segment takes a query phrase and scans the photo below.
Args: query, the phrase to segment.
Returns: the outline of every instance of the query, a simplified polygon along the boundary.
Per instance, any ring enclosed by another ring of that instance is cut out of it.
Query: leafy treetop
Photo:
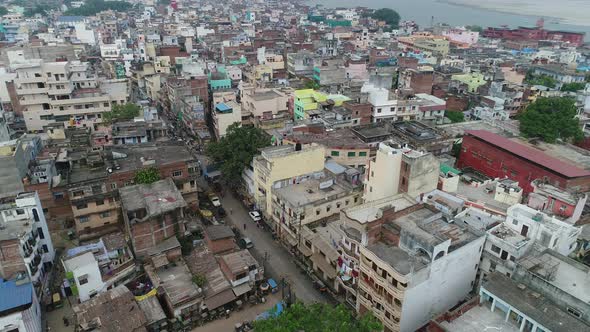
[[[350,332],[363,332],[382,331],[382,324],[373,316],[369,314],[357,319],[353,316],[352,312],[343,305],[333,306],[328,304],[318,303],[307,305],[298,302],[285,309],[281,314],[276,317],[263,320],[258,320],[254,322],[255,331],[269,332],[327,331]]]
[[[519,116],[521,133],[526,137],[541,137],[545,142],[553,143],[558,139],[567,140],[572,139],[576,141],[583,139],[583,133],[578,119],[576,118],[577,112],[574,98],[558,97],[548,98],[542,97],[531,103],[523,113]]]
[[[234,123],[228,127],[226,135],[217,142],[210,143],[207,148],[207,154],[212,158],[215,163],[221,165],[222,178],[229,186],[236,186],[240,181],[244,168],[249,165],[253,158],[258,152],[259,149],[270,145],[270,137],[261,129],[249,126],[242,126],[238,123]]]
[[[153,167],[149,167],[151,168],[145,168],[140,170],[135,173],[134,178],[134,183],[137,184],[150,184],[160,180],[160,174],[158,169]]]
[[[585,88],[586,84],[585,82],[573,82],[571,83],[567,83],[562,85],[561,90],[562,91],[576,92],[577,91],[582,90]]]
[[[86,0],[85,4],[78,8],[72,8],[66,11],[65,15],[91,16],[104,11],[110,10],[123,12],[128,10],[132,8],[132,4],[128,2],[124,1],[116,1],[94,0]]]
[[[138,105],[131,103],[127,103],[122,105],[113,105],[111,111],[103,113],[102,118],[104,123],[112,123],[114,122],[130,120],[138,116],[140,112],[140,108]]]
[[[453,111],[445,111],[445,117],[446,117],[453,123],[463,122],[464,120],[464,116],[463,112]]]
[[[388,8],[384,8],[374,11],[371,15],[372,18],[380,21],[384,21],[387,24],[393,28],[397,28],[399,27],[400,15],[395,10]]]

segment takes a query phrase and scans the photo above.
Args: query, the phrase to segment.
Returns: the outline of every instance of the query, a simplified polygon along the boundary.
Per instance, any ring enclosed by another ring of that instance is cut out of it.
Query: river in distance
[[[451,3],[454,1],[435,0],[309,0],[308,4],[313,5],[320,4],[328,8],[347,7],[392,8],[400,14],[402,20],[414,20],[422,27],[429,27],[432,21],[436,23],[445,23],[456,26],[473,25],[498,27],[504,25],[511,27],[525,26],[533,27],[542,15],[527,15],[519,13],[520,9],[515,7],[514,13],[505,7],[501,10],[496,10],[478,7],[481,1],[494,2],[494,0],[472,0],[474,6]],[[588,25],[576,25],[568,24],[552,16],[552,10],[548,7],[544,16],[546,29],[582,32],[586,32],[586,41],[590,40],[590,15]],[[580,0],[536,0],[536,6],[563,1],[571,1],[575,2]],[[457,1],[457,3],[469,3],[469,1]],[[579,9],[585,11],[583,7]]]

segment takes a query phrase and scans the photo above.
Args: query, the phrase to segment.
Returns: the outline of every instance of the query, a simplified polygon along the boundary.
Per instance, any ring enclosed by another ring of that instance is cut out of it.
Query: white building
[[[522,204],[518,204],[508,208],[507,214],[506,225],[523,236],[531,239],[544,247],[554,250],[560,254],[567,256],[573,252],[576,248],[577,237],[581,232],[581,228],[576,227],[558,219],[554,216],[551,216]]]
[[[365,202],[382,199],[399,193],[404,192],[413,197],[429,192],[436,189],[440,172],[439,161],[430,153],[418,151],[409,148],[392,142],[381,142],[375,159],[370,161],[365,182],[365,189],[364,198]]]
[[[0,258],[0,276],[8,279],[21,272],[26,272],[30,278],[31,282],[45,282],[48,269],[52,266],[55,255],[55,252],[39,197],[36,192],[28,192],[4,198],[0,203],[0,252],[4,253]]]
[[[380,230],[381,236],[370,239],[368,245],[360,248],[360,279],[356,310],[361,314],[370,311],[382,322],[386,331],[397,331],[406,332],[415,331],[427,323],[435,316],[450,309],[465,300],[474,289],[477,272],[486,234],[459,223],[448,223],[441,212],[427,205],[415,205],[390,216],[393,220]]]
[[[47,62],[38,59],[34,60],[28,60],[12,65],[12,69],[17,73],[14,83],[28,131],[41,131],[45,125],[61,121],[66,127],[70,126],[91,127],[102,122],[102,114],[111,110],[111,101],[125,102],[127,95],[127,88],[112,90],[116,97],[105,93],[102,89],[96,74],[92,73],[87,62],[74,61],[64,62]]]
[[[78,255],[63,261],[63,265],[66,273],[71,273],[71,277],[75,281],[75,285],[78,291],[78,295],[80,302],[86,301],[101,292],[106,290],[99,267],[98,262],[92,252],[85,252],[85,253]]]

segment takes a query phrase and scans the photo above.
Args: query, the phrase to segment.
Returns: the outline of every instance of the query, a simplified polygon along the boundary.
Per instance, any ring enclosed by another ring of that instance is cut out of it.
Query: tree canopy
[[[206,152],[212,158],[215,163],[221,165],[222,178],[229,186],[236,186],[240,182],[243,170],[252,161],[253,157],[257,154],[259,149],[270,145],[270,137],[261,129],[249,126],[242,126],[238,123],[234,123],[228,127],[226,135],[217,142],[210,143],[207,147]]]
[[[333,331],[344,332],[363,332],[382,331],[382,324],[373,316],[369,314],[357,319],[353,315],[353,313],[341,304],[335,307],[329,304],[317,303],[306,305],[299,302],[289,307],[276,317],[263,320],[258,320],[254,322],[254,327],[256,331],[267,332],[295,332],[299,331],[314,332],[329,332]]]
[[[463,112],[453,111],[447,111],[449,110],[445,111],[445,117],[446,117],[453,123],[463,122],[464,120],[464,116]]]
[[[585,88],[586,84],[585,82],[573,82],[571,83],[567,83],[562,85],[561,90],[562,91],[576,92],[577,91],[582,90]]]
[[[320,85],[314,80],[307,80],[305,83],[305,89],[312,89],[316,90],[320,88]]]
[[[64,15],[90,16],[92,16],[103,11],[111,10],[118,11],[126,11],[132,8],[132,4],[128,2],[124,1],[116,1],[94,0],[87,0],[84,5],[78,8],[72,8],[66,11]]]
[[[150,184],[160,180],[160,174],[158,169],[153,167],[149,167],[151,168],[145,168],[137,171],[134,176],[134,183],[137,184]]]
[[[31,17],[36,15],[37,14],[45,15],[49,13],[53,8],[46,4],[38,4],[34,7],[31,7],[26,9],[23,14],[26,17]]]
[[[470,31],[482,33],[483,32],[483,28],[481,26],[477,25],[467,25],[465,28]]]
[[[392,27],[390,28],[398,28],[399,26],[400,16],[395,10],[388,8],[384,8],[376,10],[371,14],[372,18],[377,20],[387,22],[385,23]]]
[[[138,105],[131,103],[127,103],[122,105],[113,105],[110,112],[103,113],[102,118],[104,123],[112,123],[114,122],[130,120],[134,118],[139,115],[140,109]]]
[[[521,133],[526,137],[541,137],[545,142],[553,143],[558,139],[567,140],[572,139],[576,141],[583,139],[583,133],[579,121],[576,117],[577,112],[574,98],[560,97],[547,98],[543,97],[538,99],[527,107],[527,109],[519,116]]]
[[[542,74],[540,75],[535,75],[532,71],[528,71],[526,74],[525,78],[525,82],[531,85],[540,85],[551,88],[555,88],[557,84],[557,80],[547,75]]]

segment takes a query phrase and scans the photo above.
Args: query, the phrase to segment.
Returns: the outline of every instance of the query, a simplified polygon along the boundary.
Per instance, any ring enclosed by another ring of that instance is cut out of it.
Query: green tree
[[[212,159],[214,163],[221,165],[222,178],[229,186],[237,186],[240,182],[244,168],[249,165],[255,155],[257,154],[259,149],[270,145],[270,137],[261,129],[249,126],[245,126],[241,127],[237,122],[228,127],[226,135],[217,142],[210,143],[207,147],[206,152]]]
[[[84,5],[78,8],[72,8],[66,11],[65,15],[91,16],[104,11],[110,10],[122,12],[126,11],[132,8],[132,4],[128,2],[124,1],[116,1],[94,0],[87,0]]]
[[[445,117],[446,117],[453,123],[465,122],[464,121],[464,116],[463,112],[453,111],[447,111],[449,110],[445,111]]]
[[[205,284],[207,280],[205,276],[201,274],[194,274],[192,278],[193,283],[194,283],[199,287],[203,287]]]
[[[23,14],[26,17],[31,17],[37,14],[46,15],[53,9],[49,5],[43,4],[38,4],[34,7],[31,7],[26,9]]]
[[[254,322],[255,331],[266,332],[296,332],[300,331],[313,332],[327,331],[350,332],[364,332],[381,331],[383,327],[379,321],[372,314],[365,315],[359,319],[355,318],[352,312],[343,305],[333,306],[328,304],[318,303],[307,305],[298,302],[287,308],[278,316],[262,320],[258,320]]]
[[[571,83],[567,83],[562,85],[561,90],[562,91],[576,92],[577,91],[585,89],[586,83],[582,82],[576,83],[578,82],[573,82]]]
[[[153,167],[149,167],[151,168],[145,168],[137,171],[134,176],[134,183],[137,184],[151,184],[161,179],[160,174],[158,169]]]
[[[304,85],[305,89],[312,89],[316,90],[320,88],[320,85],[314,80],[307,80]]]
[[[103,122],[108,124],[121,121],[125,121],[130,120],[138,116],[141,108],[137,105],[132,103],[127,103],[122,105],[113,105],[110,112],[105,112],[102,116]]]
[[[465,28],[470,31],[482,33],[483,32],[483,28],[481,26],[477,25],[467,25]]]
[[[2,6],[0,6],[0,16],[6,15],[8,13],[8,9],[7,11],[6,7]]]
[[[399,27],[400,15],[395,10],[388,8],[384,8],[376,10],[371,14],[372,18],[377,20],[386,22],[391,28],[397,28]]]
[[[557,84],[557,80],[547,75],[542,74],[538,75],[535,75],[532,70],[530,70],[526,73],[525,78],[525,82],[531,85],[540,85],[551,88],[555,88]]]
[[[579,121],[576,117],[577,111],[574,98],[561,97],[545,98],[543,97],[530,104],[523,113],[519,116],[521,133],[526,137],[541,137],[545,142],[553,143],[558,139],[580,141],[583,137],[583,133]]]

